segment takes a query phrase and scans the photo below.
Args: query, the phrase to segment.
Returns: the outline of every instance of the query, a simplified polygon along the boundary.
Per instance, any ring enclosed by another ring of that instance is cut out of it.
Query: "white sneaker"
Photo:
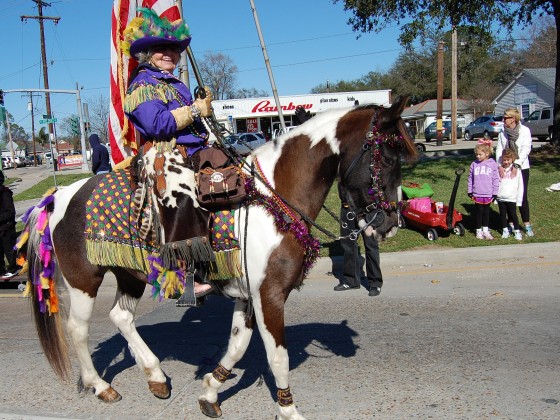
[[[509,238],[510,234],[509,230],[508,228],[504,228],[503,231],[503,233],[501,237],[503,239],[505,239]]]
[[[523,238],[520,230],[515,230],[514,233],[515,239],[518,240],[522,240]]]
[[[476,239],[485,239],[482,232],[476,232]]]
[[[532,226],[526,226],[525,228],[525,232],[528,237],[532,237],[535,236],[535,235],[532,229]]]
[[[482,233],[483,239],[488,240],[492,240],[494,239],[490,232],[484,232]]]
[[[17,273],[7,272],[4,273],[4,274],[0,276],[0,278],[6,280],[11,278],[15,276],[16,276]]]

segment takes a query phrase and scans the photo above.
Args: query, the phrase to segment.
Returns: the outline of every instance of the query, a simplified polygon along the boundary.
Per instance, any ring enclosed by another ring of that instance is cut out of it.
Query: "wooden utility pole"
[[[34,97],[33,92],[28,92],[29,98],[29,102],[31,115],[32,133],[33,152],[34,160],[34,166],[37,166],[36,144],[35,132],[34,121],[34,116],[33,95]]]
[[[444,59],[443,55],[444,49],[444,42],[439,40],[438,45],[438,54],[437,61],[438,65],[437,88],[437,104],[436,119],[437,141],[437,146],[442,146],[443,142],[442,136],[443,124],[442,120],[443,106],[443,77]]]
[[[457,144],[457,30],[455,26],[453,26],[452,29],[451,68],[451,121],[451,144]]]
[[[47,113],[51,119],[52,116],[49,90],[48,70],[46,54],[44,31],[44,27],[43,20],[52,20],[56,25],[61,18],[59,17],[55,17],[43,16],[43,6],[50,6],[50,4],[42,1],[43,0],[31,0],[38,5],[38,16],[21,16],[21,20],[23,21],[27,19],[34,19],[39,21],[40,31],[41,52],[44,81],[46,107]],[[53,123],[48,123],[49,141],[50,142],[54,132],[53,127]],[[58,148],[55,142],[56,149],[58,155]]]

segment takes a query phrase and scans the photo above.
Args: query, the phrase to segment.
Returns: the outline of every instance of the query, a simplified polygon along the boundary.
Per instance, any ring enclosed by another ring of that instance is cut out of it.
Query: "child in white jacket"
[[[503,231],[502,238],[507,239],[510,234],[508,227],[508,218],[513,224],[513,232],[516,240],[522,240],[522,236],[519,225],[519,221],[517,215],[516,206],[521,206],[523,198],[524,187],[520,169],[517,171],[513,164],[517,156],[513,149],[504,149],[502,156],[502,162],[503,174],[500,180],[500,185],[497,198]]]

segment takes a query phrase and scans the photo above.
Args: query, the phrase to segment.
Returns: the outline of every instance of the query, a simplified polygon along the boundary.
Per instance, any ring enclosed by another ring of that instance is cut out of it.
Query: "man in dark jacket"
[[[0,279],[7,280],[16,275],[19,269],[16,263],[16,253],[14,247],[17,239],[15,218],[16,212],[13,199],[13,193],[8,187],[4,186],[5,176],[0,170]],[[8,267],[6,270],[6,265],[5,258],[8,262]]]
[[[94,174],[103,174],[111,172],[111,165],[109,160],[109,156],[108,149],[100,143],[100,140],[97,134],[92,134],[89,138],[89,142],[91,147],[92,157],[92,170]]]

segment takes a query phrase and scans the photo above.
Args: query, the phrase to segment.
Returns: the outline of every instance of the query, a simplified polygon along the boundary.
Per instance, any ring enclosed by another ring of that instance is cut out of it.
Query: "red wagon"
[[[402,211],[400,219],[399,227],[404,228],[410,226],[424,232],[427,239],[431,241],[437,240],[438,236],[438,231],[452,232],[460,236],[465,235],[465,228],[461,223],[463,216],[454,209],[454,205],[457,191],[461,177],[465,170],[461,168],[455,171],[456,177],[449,204],[437,203],[429,198],[409,200]]]

